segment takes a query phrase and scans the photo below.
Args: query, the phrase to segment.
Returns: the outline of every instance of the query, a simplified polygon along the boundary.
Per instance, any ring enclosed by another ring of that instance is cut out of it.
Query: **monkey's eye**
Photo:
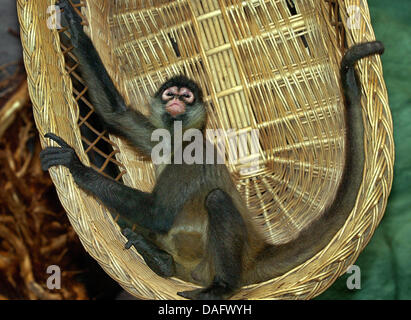
[[[165,100],[169,100],[176,95],[178,90],[176,86],[168,88],[163,92],[162,97],[162,99]]]
[[[194,100],[194,96],[192,92],[188,88],[184,88],[184,87],[180,89],[179,93],[182,98],[183,96],[184,101],[188,103],[192,103]]]

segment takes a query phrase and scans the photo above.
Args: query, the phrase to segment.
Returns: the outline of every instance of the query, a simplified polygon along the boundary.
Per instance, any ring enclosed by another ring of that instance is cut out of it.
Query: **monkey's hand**
[[[68,145],[63,139],[51,133],[48,133],[44,136],[56,142],[61,147],[47,147],[41,151],[40,155],[41,165],[43,170],[46,171],[51,167],[55,166],[62,165],[70,169],[70,171],[83,165],[76,154],[73,148]]]
[[[68,28],[70,32],[71,36],[71,40],[72,44],[74,47],[78,47],[79,35],[80,33],[84,32],[83,29],[82,24],[81,26],[82,19],[76,12],[73,7],[68,0],[59,0],[56,4],[59,8],[63,9],[62,15],[66,20],[68,24]]]

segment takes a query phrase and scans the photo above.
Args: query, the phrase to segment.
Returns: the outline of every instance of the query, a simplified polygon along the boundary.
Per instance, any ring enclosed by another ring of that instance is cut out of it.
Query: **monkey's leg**
[[[175,274],[175,270],[174,261],[171,255],[164,251],[160,249],[150,241],[146,239],[141,235],[136,233],[129,228],[126,228],[122,230],[123,235],[129,240],[125,245],[125,248],[128,249],[133,245],[136,249],[142,256],[148,266],[158,275],[162,277],[170,277]]]
[[[215,275],[211,285],[206,288],[198,289],[192,291],[178,292],[178,295],[189,299],[210,300],[225,299],[230,297],[239,287],[241,278],[242,266],[242,258],[244,243],[246,240],[246,228],[243,220],[240,214],[234,205],[230,196],[219,188],[211,192],[207,197],[206,202],[206,206],[209,216],[209,253],[214,264]]]

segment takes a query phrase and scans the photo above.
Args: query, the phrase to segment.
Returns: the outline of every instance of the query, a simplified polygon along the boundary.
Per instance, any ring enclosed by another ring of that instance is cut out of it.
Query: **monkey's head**
[[[206,112],[203,100],[202,92],[197,83],[185,76],[180,75],[169,79],[158,89],[151,104],[151,112],[150,121],[157,127],[171,129],[173,126],[174,121],[182,121],[182,125],[184,130],[192,128],[201,129],[205,126],[206,118]]]

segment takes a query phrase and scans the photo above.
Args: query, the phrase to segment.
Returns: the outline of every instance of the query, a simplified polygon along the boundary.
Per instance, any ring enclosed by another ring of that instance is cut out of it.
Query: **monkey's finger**
[[[66,157],[55,157],[53,158],[48,158],[46,159],[41,162],[41,166],[43,171],[47,171],[50,167],[55,166],[61,165],[66,166],[70,163],[70,159],[69,159]]]
[[[43,171],[46,171],[50,168],[54,166],[62,165],[61,164],[59,160],[49,160],[51,161],[43,162],[42,161],[41,167]]]
[[[70,149],[59,147],[48,147],[46,148],[40,152],[40,160],[42,161],[45,159],[59,155],[63,155],[66,157],[68,157],[73,158],[74,152],[72,149]]]
[[[130,235],[134,234],[134,233],[131,228],[124,228],[121,232],[124,236],[128,238]]]
[[[71,150],[64,149],[60,148],[59,149],[57,153],[55,149],[51,149],[47,150],[41,154],[41,161],[42,169],[46,171],[50,166],[50,164],[56,165],[60,165],[69,166],[71,162],[72,164],[73,158],[73,154]]]
[[[64,16],[67,23],[67,27],[70,32],[71,36],[71,42],[73,46],[77,48],[78,46],[78,35],[80,31],[79,28],[82,28],[81,21],[82,23],[82,19],[77,13],[74,9],[72,5],[66,0],[62,0],[57,4],[59,8],[63,9],[62,14]]]
[[[80,17],[76,12],[71,4],[66,0],[60,0],[57,5],[61,8],[64,9],[63,14],[68,18],[69,22],[73,21],[78,22],[80,23],[82,19]]]
[[[48,133],[43,137],[48,138],[54,141],[62,147],[69,148],[71,149],[71,146],[64,141],[63,139],[56,135],[52,133]]]
[[[195,289],[195,290],[179,292],[177,292],[177,296],[178,295],[184,298],[193,300],[197,299],[198,295],[204,290],[202,289]]]
[[[62,149],[61,147],[47,147],[41,151],[40,154],[40,159],[42,159],[47,156],[53,154],[61,153]]]
[[[62,158],[73,159],[74,157],[73,150],[56,147],[56,149],[48,149],[40,153],[40,159],[41,161],[54,158]]]
[[[73,158],[73,152],[72,150],[58,147],[50,147],[52,148],[44,149],[40,154],[40,159],[43,160],[50,158],[62,158],[60,157],[67,158]]]
[[[63,9],[68,5],[66,0],[57,0],[55,5],[59,7],[61,9]]]
[[[130,240],[128,240],[125,245],[125,249],[130,249],[131,247],[134,243],[134,241]]]
[[[125,245],[125,248],[128,249],[133,245],[137,245],[139,244],[141,240],[141,236],[140,236],[136,233],[130,228],[124,228],[121,232],[127,239],[128,240]]]

